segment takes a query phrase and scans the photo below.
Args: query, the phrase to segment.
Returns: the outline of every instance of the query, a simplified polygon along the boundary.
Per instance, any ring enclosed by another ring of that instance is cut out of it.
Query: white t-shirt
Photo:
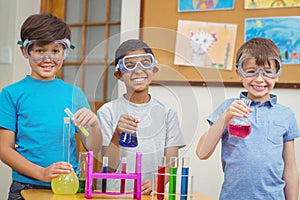
[[[109,146],[113,134],[115,130],[121,114],[129,114],[139,119],[138,130],[137,132],[138,146],[134,148],[121,147],[121,157],[127,157],[127,172],[131,173],[135,171],[135,160],[136,152],[142,152],[142,180],[148,179],[152,180],[152,173],[156,171],[160,161],[164,155],[165,148],[176,146],[180,148],[185,146],[185,142],[180,129],[176,111],[168,105],[165,104],[152,97],[148,103],[144,104],[135,104],[128,101],[123,96],[105,104],[97,111],[97,115],[100,122],[100,125],[103,136],[103,146]],[[120,163],[117,172],[121,172],[121,161]],[[110,189],[108,185],[108,190]]]

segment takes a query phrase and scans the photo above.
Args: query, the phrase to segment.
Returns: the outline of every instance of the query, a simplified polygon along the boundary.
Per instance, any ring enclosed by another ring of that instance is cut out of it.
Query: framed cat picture
[[[225,70],[231,70],[233,65],[234,51],[236,38],[237,26],[236,24],[231,24],[213,23],[197,21],[179,20],[178,22],[175,51],[174,64],[179,65],[213,68]]]

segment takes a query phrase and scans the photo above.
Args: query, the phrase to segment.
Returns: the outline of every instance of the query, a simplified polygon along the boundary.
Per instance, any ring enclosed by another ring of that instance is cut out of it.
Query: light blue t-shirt
[[[237,138],[229,135],[226,128],[222,137],[222,163],[224,174],[224,180],[220,196],[220,200],[252,200],[256,199],[281,200],[285,200],[284,193],[285,182],[282,178],[284,167],[284,161],[282,156],[284,143],[300,136],[299,129],[294,114],[291,109],[278,104],[276,95],[270,95],[271,99],[263,103],[252,101],[250,106],[253,111],[249,115],[249,119],[251,123],[252,127],[250,135],[244,139]],[[213,124],[231,104],[236,98],[225,100],[208,118],[208,123]],[[240,98],[246,98],[246,93],[241,93]]]
[[[84,94],[80,88],[67,83],[58,78],[50,81],[42,81],[31,78],[29,75],[20,81],[3,88],[0,94],[0,127],[10,130],[15,132],[15,142],[17,146],[16,150],[24,157],[30,161],[42,167],[47,167],[55,162],[62,161],[62,144],[63,122],[63,118],[67,116],[63,110],[68,107],[74,113],[79,109],[83,107],[90,108],[87,100]],[[13,180],[20,182],[39,185],[50,186],[50,183],[43,182],[23,175],[13,169],[12,176]],[[77,165],[77,158],[76,141],[74,137],[75,128],[72,124],[71,129],[70,148],[70,162],[76,170]]]

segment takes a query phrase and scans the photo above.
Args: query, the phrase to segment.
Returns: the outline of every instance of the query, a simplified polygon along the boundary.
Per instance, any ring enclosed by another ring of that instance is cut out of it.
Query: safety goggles
[[[26,54],[29,60],[33,62],[39,62],[46,59],[50,59],[56,62],[60,62],[64,60],[67,56],[69,48],[73,49],[74,47],[70,42],[69,40],[65,38],[66,39],[57,40],[53,41],[54,45],[52,45],[48,48],[45,48],[42,42],[43,41],[33,40],[29,40],[27,39],[23,42],[19,41],[18,44],[21,44],[24,48]]]
[[[269,78],[277,78],[281,75],[282,71],[282,64],[279,58],[275,56],[273,57],[269,57],[262,66],[257,66],[257,61],[255,57],[242,57],[237,64],[239,74],[244,77],[251,77],[255,76],[260,73]]]
[[[136,70],[138,65],[140,65],[142,70],[151,70],[157,65],[157,61],[155,60],[153,55],[151,53],[148,53],[144,54],[139,54],[126,56],[119,60],[118,63],[116,67],[116,71],[119,70],[126,73],[133,72]]]

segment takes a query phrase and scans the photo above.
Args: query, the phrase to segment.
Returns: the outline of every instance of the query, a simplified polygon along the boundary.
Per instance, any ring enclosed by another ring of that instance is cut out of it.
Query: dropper
[[[77,126],[80,130],[85,136],[89,136],[89,132],[82,126]],[[74,115],[69,108],[65,108],[67,109],[64,109],[64,112],[72,119]]]

